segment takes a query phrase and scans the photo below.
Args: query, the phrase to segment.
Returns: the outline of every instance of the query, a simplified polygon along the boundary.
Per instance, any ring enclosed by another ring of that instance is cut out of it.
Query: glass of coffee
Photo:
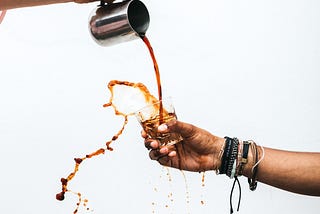
[[[149,138],[155,139],[159,141],[161,146],[168,146],[173,145],[183,140],[182,136],[178,133],[159,133],[157,129],[160,124],[166,123],[172,120],[176,120],[177,118],[173,104],[171,98],[167,98],[162,100],[146,106],[136,112],[135,111],[135,115],[144,130],[147,134]]]

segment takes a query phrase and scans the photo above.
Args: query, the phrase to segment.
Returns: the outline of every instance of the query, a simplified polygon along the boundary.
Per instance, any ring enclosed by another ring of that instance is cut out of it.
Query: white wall
[[[319,90],[320,72],[320,2],[315,0],[245,1],[219,1],[213,0],[197,1],[167,0],[157,1],[145,0],[151,16],[151,23],[148,34],[157,56],[162,76],[164,94],[173,96],[178,115],[181,120],[200,126],[219,136],[236,136],[242,139],[254,139],[257,143],[265,146],[298,151],[320,151],[319,123],[320,95]],[[74,157],[80,157],[102,146],[120,127],[122,119],[113,115],[113,110],[101,108],[110,96],[105,85],[113,79],[140,81],[146,84],[152,92],[157,93],[151,60],[143,43],[138,40],[108,48],[98,47],[90,37],[87,28],[88,16],[97,3],[78,5],[66,4],[9,10],[0,28],[0,170],[0,207],[1,213],[72,213],[77,198],[69,194],[64,202],[55,201],[55,195],[60,189],[59,177],[64,177],[72,170]],[[114,145],[115,151],[85,162],[76,178],[70,184],[71,188],[84,194],[95,213],[198,213],[229,213],[229,197],[232,181],[224,176],[217,176],[212,172],[206,172],[205,187],[201,187],[201,175],[196,173],[186,173],[188,189],[186,194],[185,182],[181,172],[170,169],[172,181],[168,181],[167,171],[149,158],[140,135],[140,127],[132,117],[125,131]],[[259,184],[256,192],[249,192],[246,179],[242,178],[243,199],[240,213],[317,213],[320,207],[318,198],[297,195]],[[234,193],[234,205],[238,198]]]

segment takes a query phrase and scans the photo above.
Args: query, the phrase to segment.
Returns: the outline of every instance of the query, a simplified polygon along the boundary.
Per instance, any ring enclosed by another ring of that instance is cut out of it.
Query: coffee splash
[[[73,171],[65,178],[61,178],[62,189],[61,192],[56,195],[56,199],[62,201],[65,197],[65,193],[69,192],[77,195],[79,200],[76,208],[73,213],[77,213],[79,207],[82,202],[88,202],[82,199],[80,193],[75,193],[68,189],[68,185],[71,180],[75,177],[78,171],[81,164],[86,160],[99,155],[104,154],[107,150],[112,151],[111,143],[117,140],[118,138],[123,132],[128,121],[128,117],[132,115],[139,109],[147,105],[150,105],[154,103],[159,102],[149,91],[145,85],[141,83],[134,83],[126,81],[113,80],[108,83],[108,88],[111,93],[111,96],[108,103],[104,104],[103,107],[112,107],[116,115],[120,115],[124,118],[124,122],[118,132],[115,134],[106,142],[104,147],[100,148],[93,152],[88,154],[83,157],[78,158],[74,158],[75,164]]]
[[[65,199],[65,194],[68,192],[75,194],[78,198],[78,202],[76,207],[73,213],[76,214],[81,204],[82,204],[86,207],[87,203],[88,203],[87,199],[82,199],[81,193],[74,192],[67,188],[70,181],[74,178],[79,170],[80,165],[86,160],[96,156],[104,154],[108,150],[113,152],[113,148],[111,146],[112,142],[116,141],[123,132],[128,122],[128,117],[135,114],[134,113],[138,110],[148,105],[151,105],[155,103],[159,103],[159,105],[155,105],[155,111],[159,111],[159,120],[161,124],[163,120],[162,92],[159,68],[154,54],[153,49],[148,39],[145,35],[141,35],[141,38],[147,47],[149,51],[151,58],[153,62],[157,85],[158,93],[158,99],[152,95],[145,85],[141,83],[134,83],[126,81],[113,80],[108,83],[108,88],[111,93],[111,95],[108,103],[104,104],[103,107],[111,107],[114,109],[115,115],[119,115],[123,117],[124,121],[121,127],[105,144],[105,146],[100,148],[93,152],[88,154],[83,157],[78,158],[74,158],[75,163],[73,171],[66,177],[60,179],[62,187],[60,193],[56,194],[56,199],[61,201]]]

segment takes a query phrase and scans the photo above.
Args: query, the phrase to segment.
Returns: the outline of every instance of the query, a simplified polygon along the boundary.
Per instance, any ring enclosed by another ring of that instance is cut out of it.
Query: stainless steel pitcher
[[[105,46],[109,46],[124,42],[133,40],[145,35],[149,25],[150,20],[149,13],[146,7],[141,1],[137,0],[126,0],[122,2],[104,4],[103,1],[91,14],[89,21],[89,29],[92,36],[95,41],[100,45]]]

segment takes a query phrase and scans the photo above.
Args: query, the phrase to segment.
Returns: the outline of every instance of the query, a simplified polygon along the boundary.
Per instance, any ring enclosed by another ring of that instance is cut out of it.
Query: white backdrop
[[[179,0],[145,0],[151,16],[151,23],[147,34],[153,45],[161,71],[164,95],[173,97],[179,119],[200,126],[219,136],[236,136],[242,139],[253,139],[259,144],[270,147],[300,151],[320,151],[319,123],[320,119],[320,73],[320,2],[316,0],[221,1],[209,0],[192,2]],[[113,79],[144,82],[155,95],[156,87],[152,63],[144,44],[138,40],[107,48],[98,46],[90,37],[87,27],[88,16],[98,3],[79,5],[71,3],[65,4],[9,10],[0,28],[0,97],[1,101],[0,122],[0,207],[1,213],[72,213],[77,198],[68,193],[64,202],[55,201],[55,195],[60,189],[60,177],[65,177],[73,168],[73,157],[80,157],[101,147],[120,127],[123,119],[113,115],[113,110],[101,107],[110,97],[105,85]],[[206,172],[205,187],[201,187],[201,175],[197,173],[186,173],[186,183],[180,171],[171,169],[170,174],[172,181],[168,181],[167,171],[155,162],[149,160],[147,151],[140,136],[140,128],[135,118],[131,118],[125,132],[113,146],[114,150],[82,164],[79,173],[69,186],[74,190],[82,192],[89,201],[90,213],[229,213],[229,197],[232,181],[224,176],[217,176],[212,172]],[[255,192],[250,192],[245,179],[241,178],[243,197],[240,213],[319,213],[319,198],[298,195],[260,184]],[[235,191],[234,200],[236,205],[237,195]]]

